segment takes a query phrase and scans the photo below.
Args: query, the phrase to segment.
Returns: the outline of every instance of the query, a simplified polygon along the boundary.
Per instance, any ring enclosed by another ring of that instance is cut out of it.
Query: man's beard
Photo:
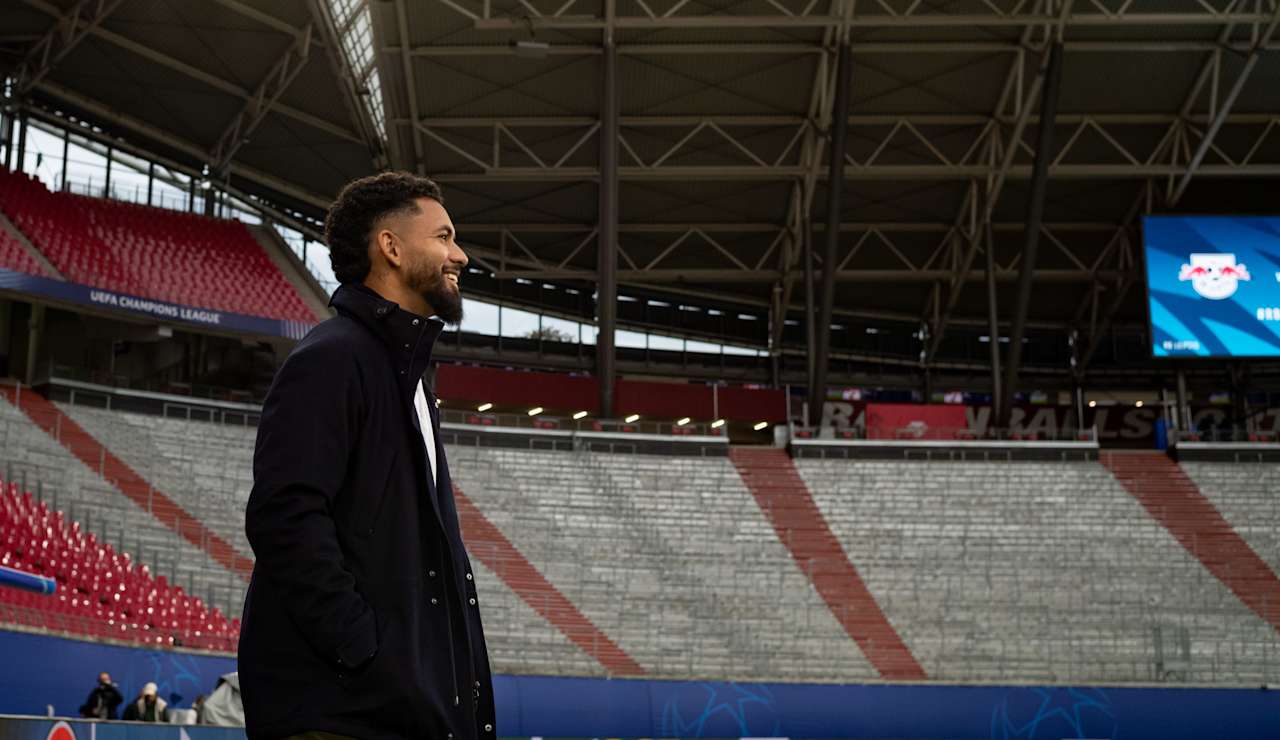
[[[459,324],[463,317],[463,303],[459,288],[446,278],[443,273],[436,273],[434,281],[426,268],[412,274],[411,288],[422,296],[435,312],[436,317],[447,324]]]

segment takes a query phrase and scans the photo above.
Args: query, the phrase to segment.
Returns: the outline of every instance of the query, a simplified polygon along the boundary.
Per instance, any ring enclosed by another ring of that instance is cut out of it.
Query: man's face
[[[401,273],[408,288],[422,296],[438,318],[447,323],[456,324],[461,321],[463,310],[459,279],[469,260],[457,244],[455,228],[445,208],[438,202],[429,198],[421,198],[416,201],[421,211],[399,217],[387,225],[399,240],[404,251]]]
[[[103,672],[99,676],[99,682],[102,684],[109,684],[111,679],[108,673]]]

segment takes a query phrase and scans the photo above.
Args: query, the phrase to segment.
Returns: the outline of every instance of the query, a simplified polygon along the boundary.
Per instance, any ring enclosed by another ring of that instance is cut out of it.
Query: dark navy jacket
[[[245,604],[239,651],[239,671],[249,740],[268,740],[314,730],[366,739],[409,738],[492,740],[495,717],[490,671],[470,562],[463,545],[433,394],[427,393],[435,429],[438,481],[433,484],[413,398],[443,324],[408,313],[364,286],[343,285],[331,300],[339,315],[320,324],[299,343],[277,372],[262,412],[254,458],[254,484],[246,512],[246,531],[257,560]]]

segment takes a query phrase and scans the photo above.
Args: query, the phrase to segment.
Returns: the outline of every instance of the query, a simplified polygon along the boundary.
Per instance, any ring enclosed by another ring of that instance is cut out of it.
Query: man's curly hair
[[[345,186],[327,212],[325,223],[325,239],[329,246],[332,269],[338,281],[343,284],[361,282],[366,278],[371,268],[368,239],[377,221],[388,214],[418,211],[415,199],[427,197],[443,204],[443,198],[440,188],[433,180],[406,172],[385,172],[352,181]]]

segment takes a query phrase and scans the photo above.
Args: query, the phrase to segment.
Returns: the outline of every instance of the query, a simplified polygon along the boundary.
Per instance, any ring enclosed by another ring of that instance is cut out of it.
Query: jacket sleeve
[[[372,657],[378,648],[374,614],[355,588],[355,579],[345,567],[331,508],[346,476],[349,454],[359,437],[363,408],[358,371],[349,349],[329,343],[308,344],[304,341],[281,366],[263,405],[254,457],[254,484],[246,510],[246,533],[256,559],[255,569],[266,577],[257,587],[275,589],[304,638],[321,657],[338,665],[358,666]]]

